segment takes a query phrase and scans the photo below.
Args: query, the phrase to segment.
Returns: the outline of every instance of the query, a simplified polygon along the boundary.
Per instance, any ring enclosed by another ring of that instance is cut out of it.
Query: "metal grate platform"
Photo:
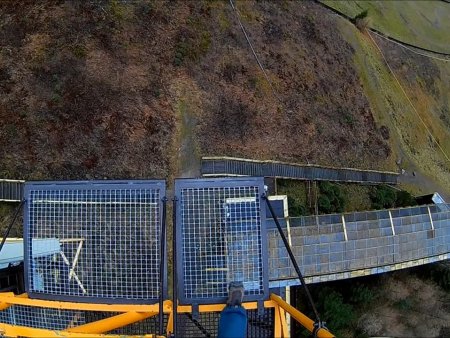
[[[204,337],[216,337],[218,333],[218,329],[220,316],[220,312],[211,312],[207,313],[199,313],[198,318],[194,318],[191,313],[178,314],[178,334],[182,337],[191,337],[195,338]],[[260,313],[256,310],[247,310],[248,323],[247,328],[247,338],[265,338],[274,337],[274,308],[266,308]]]
[[[228,285],[230,281],[243,281],[246,301],[263,299],[267,297],[268,293],[265,209],[261,202],[261,197],[264,192],[263,178],[247,178],[249,179],[185,180],[177,180],[175,185],[176,195],[179,200],[177,206],[177,267],[180,301],[185,304],[224,302],[228,294]]]
[[[86,318],[86,311],[71,310],[67,310],[47,308],[31,307],[19,305],[13,305],[2,311],[0,311],[0,322],[20,326],[35,328],[55,330],[64,330],[70,327],[73,327],[87,323]]]
[[[26,287],[30,297],[81,301],[118,303],[123,302],[157,302],[160,293],[159,276],[161,253],[160,247],[162,200],[165,194],[165,181],[141,181],[129,182],[113,181],[99,182],[28,182],[25,188],[26,200],[24,229],[25,235],[25,273]]]

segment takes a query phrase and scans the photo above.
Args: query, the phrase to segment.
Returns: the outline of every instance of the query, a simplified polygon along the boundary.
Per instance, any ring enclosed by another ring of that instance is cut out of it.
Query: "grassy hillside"
[[[322,2],[353,18],[364,10],[368,10],[368,14],[371,19],[371,26],[390,36],[414,45],[444,53],[450,53],[449,35],[450,29],[450,7],[448,3],[437,0],[431,1],[427,0],[423,1],[356,1],[324,0]]]
[[[417,194],[438,190],[450,197],[450,158],[450,105],[449,101],[450,85],[450,63],[419,55],[372,34],[373,41],[368,34],[359,32],[351,23],[343,19],[339,23],[339,30],[355,50],[354,61],[359,73],[366,94],[369,99],[377,123],[389,126],[391,147],[398,160],[400,167],[408,171],[402,179],[405,183],[405,187]],[[426,30],[418,24],[413,27],[422,37],[426,37]],[[395,75],[394,78],[376,45],[380,47]],[[378,21],[377,16],[372,16],[369,11],[370,20],[374,26]],[[413,6],[423,5],[424,9],[429,9],[425,3],[419,2]],[[387,8],[382,6],[377,10],[382,12]],[[375,7],[378,3],[369,3]],[[425,41],[435,41],[431,38]],[[433,138],[439,143],[439,148]],[[409,7],[408,1],[404,6]],[[387,15],[393,15],[390,11]]]

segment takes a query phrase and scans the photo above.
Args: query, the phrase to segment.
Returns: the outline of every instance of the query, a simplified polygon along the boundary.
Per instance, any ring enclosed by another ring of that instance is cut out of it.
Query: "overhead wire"
[[[272,82],[260,60],[247,33],[247,32],[240,18],[240,14],[239,11],[233,2],[233,0],[229,0],[231,6],[236,15],[239,25],[251,50],[253,55],[256,60],[259,67],[263,73],[265,78],[269,85],[274,96],[282,103],[282,102],[275,89]]]
[[[450,57],[449,59],[437,57],[429,54],[422,53],[407,46],[403,44],[393,40],[383,35],[378,33],[374,30],[373,29],[369,29],[371,32],[384,39],[399,46],[412,52],[419,55],[437,60],[439,61],[450,62]]]
[[[288,242],[275,215],[272,207],[268,198],[265,198],[269,209],[271,213],[274,218],[282,238],[290,255],[291,260],[295,268],[308,299],[315,315],[316,320],[315,327],[315,331],[319,330],[324,327],[324,323],[321,321],[320,316],[301,272],[297,264],[294,256],[291,250]],[[245,28],[240,18],[240,14],[236,6],[234,5],[233,0],[229,0],[230,4],[236,15],[239,25],[252,52],[252,53],[271,88],[273,94],[278,100],[282,105],[283,103],[279,97],[266,71],[258,57]]]

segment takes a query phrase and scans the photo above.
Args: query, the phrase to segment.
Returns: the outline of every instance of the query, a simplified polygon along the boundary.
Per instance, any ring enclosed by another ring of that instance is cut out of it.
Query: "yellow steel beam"
[[[143,313],[158,312],[159,308],[159,304],[142,305],[134,304],[111,304],[89,303],[66,302],[35,299],[28,298],[27,294],[17,295],[10,292],[5,293],[0,293],[0,311],[2,306],[17,305],[36,307],[63,309],[71,310],[88,311],[119,312],[138,312]],[[226,305],[224,304],[207,304],[205,305],[199,305],[199,312],[221,312]],[[181,313],[192,312],[192,307],[189,305],[178,305],[178,312]],[[258,302],[248,302],[241,305],[246,309],[249,310],[258,308]],[[172,302],[169,300],[164,300],[164,312],[168,313],[172,311]],[[270,300],[264,302],[264,308],[273,308],[277,304]]]
[[[279,306],[289,313],[292,317],[309,331],[313,333],[314,327],[314,321],[286,302],[280,297],[274,294],[270,294],[270,299],[277,303]],[[317,337],[322,338],[331,338],[336,337],[325,329],[319,329],[317,332]]]
[[[282,332],[282,328],[280,318],[280,314],[279,310],[280,308],[278,305],[276,308],[275,306],[274,317],[274,337],[283,337]]]
[[[127,312],[114,316],[82,325],[66,329],[65,331],[69,332],[80,333],[103,333],[137,322],[153,316],[158,315],[158,312],[139,313],[135,312]]]
[[[226,304],[207,304],[205,305],[199,305],[199,312],[219,312],[223,310],[225,308]],[[189,305],[178,305],[178,309],[177,312],[180,313],[191,313],[193,308]],[[242,305],[245,309],[250,310],[259,308],[258,307],[258,303],[256,302],[248,302],[246,303],[242,303]],[[264,308],[272,308],[276,306],[277,306],[275,302],[274,302],[270,300],[264,302]]]
[[[145,313],[152,312],[159,312],[159,304],[142,305],[132,304],[105,304],[87,303],[65,302],[45,300],[25,298],[15,295],[12,293],[0,293],[0,304],[4,307],[3,303],[11,305],[21,305],[25,306],[49,308],[86,311],[120,312],[141,312]],[[167,313],[171,311],[171,301],[167,299],[164,303],[164,312]]]
[[[116,338],[123,338],[123,335],[113,335],[91,334],[74,333],[65,331],[58,331],[42,329],[33,328],[20,326],[0,323],[0,335],[8,337],[37,337],[68,337],[91,338],[95,337]],[[133,336],[127,336],[130,338],[134,337],[157,338],[165,338],[161,336],[157,336],[153,334],[147,334],[149,335]]]
[[[174,317],[173,311],[171,311],[169,315],[168,321],[166,329],[166,334],[168,337],[173,333]]]
[[[282,330],[282,336],[288,338],[290,337],[290,331],[289,333],[287,322],[286,313],[284,309],[280,307],[278,307],[280,315],[280,318]]]
[[[4,302],[0,302],[0,311],[2,311],[6,309],[12,305],[13,304],[11,304]],[[9,293],[16,297],[23,298],[28,298],[28,294],[27,293],[23,293],[19,295],[14,295],[14,293]]]

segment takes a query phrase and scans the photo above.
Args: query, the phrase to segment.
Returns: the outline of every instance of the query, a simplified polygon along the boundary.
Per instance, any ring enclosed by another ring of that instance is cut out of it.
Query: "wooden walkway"
[[[0,202],[18,202],[22,201],[23,197],[23,186],[25,181],[20,180],[16,180],[0,179]]]
[[[398,174],[393,172],[388,172],[347,168],[336,168],[311,165],[303,165],[273,161],[261,161],[244,159],[227,157],[203,157],[202,160],[201,170],[202,176],[258,176],[284,178],[315,181],[316,180],[351,182],[375,184],[397,184]]]

